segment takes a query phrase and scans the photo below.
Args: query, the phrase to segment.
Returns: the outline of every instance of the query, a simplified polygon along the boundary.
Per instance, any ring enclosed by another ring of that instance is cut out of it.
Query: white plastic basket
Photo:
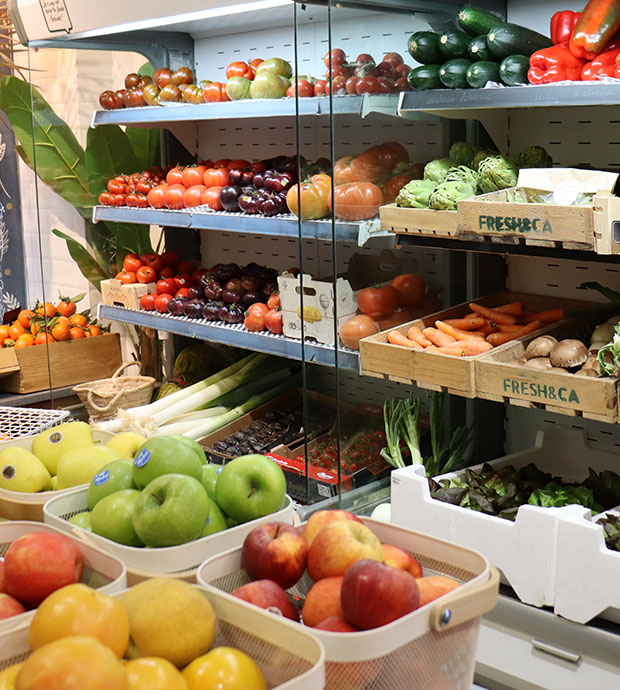
[[[148,548],[125,546],[71,524],[67,520],[77,513],[87,510],[87,488],[80,488],[49,500],[44,506],[44,521],[64,531],[71,531],[82,539],[91,541],[107,552],[113,554],[122,560],[130,570],[153,574],[168,573],[180,573],[194,569],[208,557],[242,544],[247,534],[258,525],[275,520],[293,524],[294,512],[291,499],[287,495],[285,506],[278,511],[269,515],[181,545],[158,548]]]
[[[13,520],[32,520],[43,522],[43,504],[51,498],[73,491],[76,487],[71,487],[66,489],[33,493],[11,491],[0,488],[0,517]],[[0,450],[12,446],[19,446],[30,451],[32,447],[32,437],[26,437],[0,443]],[[107,432],[94,430],[92,435],[96,444],[102,444],[111,439],[114,435]]]
[[[198,587],[213,607],[217,620],[217,633],[213,646],[231,646],[248,654],[260,667],[270,690],[323,690],[325,674],[325,653],[321,644],[308,632],[299,626],[284,619],[270,615],[249,604],[214,591]],[[27,626],[0,635],[0,670],[25,660],[29,655]]]
[[[4,441],[34,435],[59,424],[63,422],[70,414],[68,410],[58,410],[0,406],[0,441]]]
[[[84,564],[81,582],[99,590],[104,593],[111,594],[124,590],[127,585],[126,569],[124,564],[117,558],[106,553],[99,549],[72,537],[53,527],[39,522],[16,521],[0,523],[0,557],[3,557],[11,544],[23,535],[35,532],[44,532],[62,534],[72,539],[78,546],[83,556]],[[21,625],[28,624],[34,615],[34,611],[29,611],[0,621],[0,633]]]
[[[425,574],[444,574],[458,579],[463,583],[461,587],[433,602],[380,628],[356,633],[335,633],[305,628],[324,645],[326,652],[326,690],[404,690],[410,688],[441,690],[471,690],[473,679],[480,618],[482,614],[493,608],[497,599],[498,575],[483,556],[469,549],[416,532],[367,518],[361,518],[382,542],[396,545],[415,555],[424,568]],[[209,559],[198,568],[197,581],[210,591],[217,590],[228,592],[250,581],[241,563],[241,546]],[[313,582],[306,574],[288,593],[295,604],[300,607]]]

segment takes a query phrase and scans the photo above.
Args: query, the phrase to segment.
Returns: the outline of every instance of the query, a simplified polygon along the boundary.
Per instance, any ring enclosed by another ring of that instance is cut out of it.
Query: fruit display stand
[[[68,410],[53,410],[29,408],[6,407],[2,406],[0,410],[0,449],[4,447],[5,442],[37,434],[61,423],[70,415]]]
[[[74,490],[74,486],[66,489],[45,491],[32,493],[12,491],[0,488],[0,518],[15,520],[31,520],[43,522],[44,518],[43,507],[46,502],[52,498],[57,497]],[[32,438],[21,438],[14,441],[8,441],[0,443],[0,451],[14,445],[30,451],[32,447]],[[93,436],[94,444],[104,444],[114,436],[107,432],[95,430]],[[63,419],[68,415],[64,414]]]
[[[256,526],[276,519],[293,525],[294,519],[294,512],[292,500],[287,495],[284,506],[274,513],[181,545],[157,548],[143,548],[126,546],[80,528],[76,528],[67,520],[74,515],[87,510],[87,488],[79,488],[50,499],[44,506],[44,521],[65,532],[69,532],[107,552],[121,559],[127,567],[129,584],[133,584],[145,578],[157,576],[181,577],[189,581],[194,581],[196,567],[209,556],[242,544],[246,535]]]
[[[81,582],[97,589],[101,592],[110,595],[124,590],[127,585],[127,581],[125,565],[117,558],[105,552],[99,548],[85,543],[70,535],[82,554],[84,563]],[[63,534],[63,532],[51,526],[36,522],[24,521],[0,522],[0,556],[4,556],[10,545],[21,536],[36,532],[44,532],[58,534]],[[24,613],[0,620],[0,634],[12,628],[25,626],[29,624],[34,614],[32,610]]]
[[[259,665],[269,688],[273,690],[323,690],[325,674],[325,653],[321,644],[311,634],[280,617],[275,617],[239,600],[233,600],[219,592],[196,587],[212,605],[217,621],[217,631],[213,646],[230,646],[246,653]],[[0,670],[25,660],[29,656],[28,627],[22,626],[16,629],[0,634]]]
[[[372,530],[381,542],[393,544],[414,555],[422,565],[426,574],[444,574],[460,580],[463,584],[452,592],[378,629],[343,634],[305,628],[322,643],[326,651],[326,690],[376,690],[411,687],[412,678],[416,678],[421,687],[431,687],[444,690],[470,690],[473,676],[480,617],[495,606],[499,576],[482,555],[465,547],[444,541],[413,530],[386,524],[369,518],[362,518],[364,524]],[[198,570],[197,580],[211,591],[221,590],[229,592],[250,581],[241,563],[241,546],[207,560]],[[287,592],[296,605],[301,606],[313,581],[306,575]]]

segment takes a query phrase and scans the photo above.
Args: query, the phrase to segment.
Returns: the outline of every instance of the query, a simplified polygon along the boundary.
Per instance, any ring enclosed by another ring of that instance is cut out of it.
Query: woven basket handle
[[[120,366],[112,376],[112,378],[116,378],[120,376],[121,372],[122,372],[129,367],[135,365],[141,366],[140,362],[136,360],[133,361],[124,363]]]
[[[88,396],[87,401],[91,405],[93,409],[100,413],[105,413],[109,412],[110,408],[115,404],[124,393],[124,391],[119,391],[106,405],[102,407],[96,404],[94,400],[94,392],[91,388],[88,392]]]

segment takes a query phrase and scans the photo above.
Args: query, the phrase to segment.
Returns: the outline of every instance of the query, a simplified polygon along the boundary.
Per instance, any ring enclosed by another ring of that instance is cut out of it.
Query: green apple
[[[24,448],[17,446],[9,446],[0,452],[0,488],[12,491],[32,493],[49,490],[51,486],[51,477],[46,467],[37,456]]]
[[[120,544],[137,547],[143,546],[143,542],[136,533],[133,523],[133,513],[141,492],[134,489],[124,489],[108,495],[99,501],[91,513],[91,527],[93,532]]]
[[[200,481],[202,476],[202,463],[195,449],[175,436],[154,437],[143,444],[134,458],[133,475],[134,484],[138,489],[142,489],[157,477],[168,474],[185,474]]]
[[[88,508],[92,511],[98,501],[114,492],[126,489],[131,489],[135,488],[132,477],[133,473],[133,465],[130,460],[120,459],[112,462],[106,465],[98,472],[93,477],[89,485],[87,494]]]
[[[104,446],[94,446],[66,451],[58,460],[57,489],[62,489],[83,484],[88,484],[96,473],[100,472],[104,466],[113,461],[122,459],[121,454],[118,450]]]
[[[203,448],[198,442],[183,435],[178,435],[168,435],[168,438],[171,438],[183,444],[194,451],[201,462],[201,464],[206,464],[207,461],[205,453]]]
[[[134,509],[133,522],[136,533],[146,545],[154,547],[173,546],[191,541],[201,536],[210,512],[210,503],[206,491],[200,482],[193,477],[182,474],[167,474],[156,478],[141,492]]]
[[[88,531],[92,531],[91,520],[91,511],[84,511],[74,515],[68,519],[68,522],[76,526]]]
[[[286,482],[284,473],[277,463],[263,455],[253,454],[236,458],[226,464],[218,476],[216,484],[216,501],[218,505],[228,516],[241,522],[246,522],[273,513],[281,507],[286,494]]]
[[[55,475],[51,477],[50,490],[54,491],[57,490],[57,475]]]
[[[205,488],[210,499],[216,501],[215,489],[217,478],[224,466],[212,463],[208,463],[202,466],[202,483]]]
[[[62,424],[42,432],[33,438],[32,451],[44,464],[51,476],[57,474],[57,467],[59,459],[66,451],[89,447],[94,444],[91,426],[84,422],[75,421]]]
[[[227,520],[226,517],[218,506],[215,501],[210,499],[209,502],[209,514],[207,518],[206,524],[202,532],[202,537],[208,536],[217,532],[222,531],[228,528]]]
[[[121,432],[115,436],[106,443],[107,446],[117,449],[122,453],[122,457],[128,460],[132,460],[137,450],[148,440],[143,436],[134,432]]]

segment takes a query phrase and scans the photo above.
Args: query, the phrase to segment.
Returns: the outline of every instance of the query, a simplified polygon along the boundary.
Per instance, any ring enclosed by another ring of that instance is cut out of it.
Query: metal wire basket
[[[55,410],[15,407],[0,407],[0,442],[37,434],[61,423],[69,416],[69,411],[65,410]]]

